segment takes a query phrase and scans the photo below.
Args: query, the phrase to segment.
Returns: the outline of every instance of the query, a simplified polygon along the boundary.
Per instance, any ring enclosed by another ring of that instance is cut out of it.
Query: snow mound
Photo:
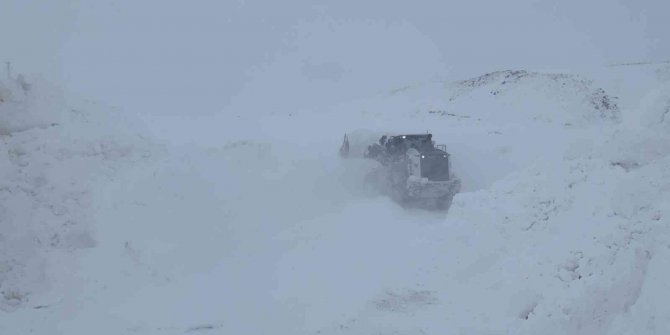
[[[39,305],[44,298],[43,294],[66,281],[55,279],[67,273],[77,251],[94,247],[97,242],[90,225],[104,200],[106,186],[113,182],[121,166],[146,157],[148,144],[140,138],[122,135],[122,123],[108,111],[100,113],[100,108],[92,105],[68,109],[59,92],[31,85],[20,79],[0,82],[2,99],[0,109],[0,310],[11,311],[22,306]]]
[[[0,135],[5,135],[38,127],[47,127],[56,124],[60,121],[62,114],[65,109],[65,103],[62,94],[48,83],[38,78],[31,78],[28,81],[25,76],[20,75],[15,78],[9,77],[5,80],[0,81]]]
[[[341,114],[354,110],[366,115],[385,120],[401,116],[424,119],[429,116],[445,118],[446,122],[472,123],[494,125],[509,125],[531,123],[554,124],[564,126],[585,126],[597,124],[613,124],[621,122],[621,112],[616,98],[607,93],[603,88],[597,87],[593,81],[574,74],[548,73],[509,70],[490,73],[469,79],[452,82],[435,82],[404,87],[374,98],[338,106],[336,110]]]
[[[616,122],[620,121],[621,115],[615,98],[610,96],[601,88],[594,87],[593,81],[576,75],[556,73],[545,73],[509,70],[490,73],[477,77],[448,84],[449,102],[453,104],[455,109],[467,109],[468,100],[476,99],[483,103],[487,101],[496,101],[503,108],[491,108],[484,110],[469,110],[468,114],[479,117],[485,116],[498,120],[504,121],[506,117],[518,117],[518,113],[536,120],[551,122],[560,122],[574,124],[581,124],[603,120]],[[502,119],[496,115],[501,114]]]

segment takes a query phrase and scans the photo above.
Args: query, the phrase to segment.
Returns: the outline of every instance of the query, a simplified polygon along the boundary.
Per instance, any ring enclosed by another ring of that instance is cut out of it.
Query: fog
[[[324,106],[415,83],[441,79],[459,79],[501,69],[525,69],[571,71],[620,62],[666,60],[669,50],[666,34],[668,25],[662,14],[668,10],[663,2],[610,1],[549,3],[541,1],[431,1],[415,4],[379,1],[355,2],[303,1],[200,1],[196,3],[151,0],[131,3],[80,0],[43,3],[28,1],[4,1],[0,9],[4,60],[11,61],[17,71],[41,73],[64,85],[69,91],[139,113],[190,115],[225,113],[257,113],[261,110],[318,110]]]
[[[670,223],[670,64],[668,5],[666,1],[428,1],[418,3],[378,1],[117,1],[69,0],[48,2],[11,0],[0,3],[0,60],[9,62],[9,74],[0,69],[0,334],[500,334],[669,334],[670,310],[662,293],[668,291]],[[453,175],[462,185],[448,210],[429,210],[402,205],[367,182],[381,163],[357,157],[344,159],[337,154],[345,132],[361,150],[384,134],[429,133],[447,149]]]

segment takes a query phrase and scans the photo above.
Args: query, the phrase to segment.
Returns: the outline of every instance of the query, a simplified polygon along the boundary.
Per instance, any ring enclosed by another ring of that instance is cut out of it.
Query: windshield
[[[414,148],[420,151],[425,150],[429,150],[433,148],[432,141],[432,134],[423,134],[421,135],[401,135],[392,137],[387,141],[386,146],[388,151],[392,154],[403,153],[410,148]]]

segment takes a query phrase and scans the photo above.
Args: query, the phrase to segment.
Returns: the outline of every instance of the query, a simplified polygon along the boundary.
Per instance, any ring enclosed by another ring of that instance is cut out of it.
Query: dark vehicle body
[[[404,134],[406,135],[383,136],[375,143],[369,145],[363,153],[364,157],[378,161],[382,167],[375,175],[373,179],[383,192],[388,193],[395,199],[404,204],[410,204],[433,208],[448,208],[454,195],[460,190],[460,181],[452,175],[450,167],[450,157],[444,145],[436,145],[432,138],[432,134]],[[349,141],[346,135],[340,151],[341,156],[347,157],[349,153]]]

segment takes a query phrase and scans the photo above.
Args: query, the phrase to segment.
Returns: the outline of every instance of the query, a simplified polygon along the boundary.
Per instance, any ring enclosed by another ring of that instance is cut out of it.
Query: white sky
[[[590,1],[545,1],[531,0],[497,1],[353,1],[298,0],[292,1],[181,1],[147,0],[142,1],[68,0],[55,1],[5,0],[0,5],[0,60],[11,60],[17,70],[42,74],[83,96],[121,106],[134,112],[183,114],[240,113],[269,108],[280,110],[313,109],[391,88],[439,78],[463,78],[489,71],[512,68],[571,71],[616,62],[670,59],[670,45],[666,33],[670,28],[666,15],[670,10],[669,1],[600,0]]]

